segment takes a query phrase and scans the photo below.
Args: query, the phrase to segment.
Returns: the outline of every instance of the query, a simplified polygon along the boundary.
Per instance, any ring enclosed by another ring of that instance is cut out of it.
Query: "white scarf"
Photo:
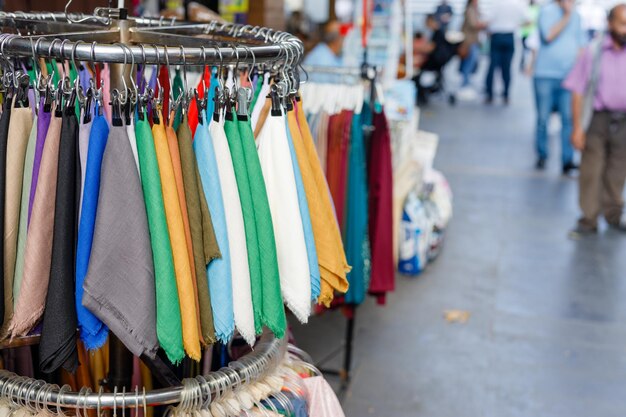
[[[251,291],[249,266],[244,223],[240,199],[230,152],[222,120],[219,124],[212,119],[209,126],[217,163],[227,227],[231,264],[233,296],[233,305],[235,326],[247,343],[253,345],[255,341],[255,327]]]
[[[253,109],[251,117],[251,124],[253,131],[255,130],[265,103],[265,97],[269,94],[270,90],[269,79],[270,73],[264,74],[263,82],[260,93]]]
[[[311,286],[306,245],[300,212],[296,184],[286,129],[285,116],[268,116],[258,138],[258,149],[262,170],[266,185],[276,243],[281,287],[283,298],[288,307],[302,323],[306,323],[311,312]]]

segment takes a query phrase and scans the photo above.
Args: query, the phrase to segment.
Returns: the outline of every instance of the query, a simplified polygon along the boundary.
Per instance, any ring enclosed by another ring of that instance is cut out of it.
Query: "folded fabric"
[[[395,268],[393,260],[393,209],[392,205],[393,197],[392,161],[390,135],[386,117],[384,113],[377,113],[373,115],[375,129],[370,142],[368,161],[369,197],[369,238],[372,243],[371,250],[371,275],[369,292],[377,297],[378,304],[384,304],[387,292],[393,291],[395,287]]]
[[[204,98],[205,88],[209,91],[211,90],[211,72],[209,66],[205,66],[202,74],[196,88],[199,100]],[[199,122],[199,117],[197,104],[197,100],[191,100],[189,107],[188,114],[188,119],[190,130],[191,128],[192,137],[195,137],[195,133]],[[201,113],[200,116],[204,116]]]
[[[207,271],[216,338],[223,343],[227,343],[234,331],[233,294],[229,237],[226,222],[225,211],[217,162],[212,140],[209,133],[207,115],[205,111],[202,124],[198,124],[195,135],[193,145],[198,165],[198,169],[205,200],[211,213],[213,225],[218,244],[221,254],[221,258],[215,259],[208,265]]]
[[[347,261],[353,267],[347,277],[350,285],[345,297],[346,303],[360,304],[364,301],[369,281],[370,252],[368,234],[368,218],[367,203],[368,199],[366,162],[365,157],[365,148],[361,118],[361,114],[354,114],[349,153],[346,201],[345,232],[345,246]]]
[[[10,327],[11,337],[21,336],[27,333],[40,319],[45,305],[49,282],[54,224],[59,150],[62,117],[53,116],[51,120],[47,133],[41,161],[40,173],[32,209],[24,256],[24,269],[20,292],[15,307],[14,315]]]
[[[298,101],[296,110],[297,119],[300,130],[302,141],[294,141],[294,146],[299,164],[308,201],[318,257],[321,278],[319,303],[329,306],[333,299],[335,290],[345,293],[348,289],[346,275],[350,268],[346,260],[344,249],[323,170],[316,152],[315,145],[302,108],[302,102]]]
[[[282,301],[275,236],[266,187],[249,117],[245,120],[240,118],[238,125],[250,186],[257,234],[262,279],[260,283],[262,299],[258,300],[258,290],[253,287],[252,292],[255,311],[259,308],[257,304],[261,304],[261,322],[277,335],[285,330],[285,313]],[[263,328],[257,328],[257,334]]]
[[[270,72],[265,72],[263,78],[263,79],[259,93],[255,102],[251,115],[251,123],[253,131],[257,132],[257,126],[261,117],[262,110],[265,105],[266,101],[266,97],[270,91],[270,83],[269,85]]]
[[[184,86],[183,81],[181,75],[181,68],[176,68],[174,78],[172,84],[172,99],[176,102],[184,92]],[[169,124],[173,127],[174,131],[177,131],[181,123],[182,119],[182,111],[179,105],[175,110],[173,120],[169,120]]]
[[[23,275],[24,263],[24,256],[28,227],[28,215],[30,191],[37,138],[38,122],[38,117],[36,114],[33,124],[27,146],[24,165],[20,205],[19,223],[15,269],[13,281],[13,297],[14,307],[19,295]]]
[[[0,221],[0,236],[4,237],[4,214],[5,210],[6,176],[7,150],[8,137],[11,114],[12,104],[11,100],[7,100],[4,104],[2,115],[0,117],[0,214],[2,218]],[[4,324],[5,312],[5,301],[4,278],[4,256],[3,258],[3,268],[0,268],[1,280],[3,284],[0,287],[0,315]],[[4,254],[4,239],[0,239],[0,253]]]
[[[76,229],[77,206],[80,188],[78,160],[78,122],[73,106],[64,109],[63,113],[59,147],[53,237],[49,283],[43,316],[41,337],[39,347],[39,366],[43,373],[51,373],[62,367],[72,374],[78,365],[78,358],[76,346],[76,334],[77,320],[74,302],[75,281]]]
[[[130,144],[137,171],[141,179],[141,174],[139,164],[137,144],[134,123],[133,119],[131,117],[131,123],[126,126],[129,143]]]
[[[89,261],[91,255],[100,189],[102,162],[107,143],[109,132],[108,124],[104,116],[95,113],[88,139],[89,145],[83,178],[84,184],[78,232],[76,262],[75,304],[77,312],[78,325],[81,339],[88,350],[94,350],[100,348],[106,341],[108,334],[108,329],[97,316],[83,306],[82,301],[84,292],[83,287],[84,281],[88,271]],[[79,142],[83,132],[79,131]]]
[[[290,153],[296,184],[298,199],[298,204],[302,221],[307,254],[311,283],[311,299],[316,301],[319,296],[320,292],[320,273],[317,254],[306,193],[304,187],[301,173],[294,146],[294,140],[302,141],[294,110],[287,113],[287,134]]]
[[[90,139],[90,134],[93,122],[93,118],[90,119],[88,123],[83,123],[85,112],[91,112],[91,109],[87,109],[82,111],[81,117],[79,119],[79,136],[78,140],[80,165],[80,176],[81,180],[80,189],[80,196],[78,210],[78,218],[80,223],[80,219],[82,211],[82,203],[84,196],[85,179],[86,175],[86,169]]]
[[[152,249],[152,257],[154,265],[156,294],[156,329],[159,342],[171,362],[175,364],[181,361],[184,357],[181,314],[180,306],[176,283],[174,264],[161,187],[161,179],[152,132],[147,118],[137,119],[135,124],[142,185],[143,193],[145,201]]]
[[[262,304],[261,271],[260,267],[259,244],[257,233],[255,217],[246,164],[238,128],[231,111],[227,113],[224,128],[230,154],[232,167],[235,177],[244,225],[249,271],[249,279],[245,281],[237,281],[236,276],[233,280],[234,286],[238,292],[235,305],[235,323],[245,340],[251,345],[255,340],[255,333],[262,329],[262,320],[261,316]]]
[[[243,149],[243,139],[239,133],[238,122],[234,120],[233,112],[231,111],[226,114],[226,119],[224,123],[224,129],[229,148],[238,189],[246,235],[246,246],[248,250],[248,265],[250,269],[250,282],[244,289],[251,297],[250,302],[254,315],[254,326],[257,334],[263,330],[263,293],[261,269],[260,245],[258,237],[254,207],[247,165]]]
[[[280,116],[268,116],[258,138],[258,152],[265,181],[272,218],[277,250],[281,291],[285,302],[287,306],[301,322],[306,323],[311,311],[311,280],[309,270],[307,253],[294,173],[288,142],[285,117],[281,114]]]
[[[29,201],[28,218],[29,224],[32,213],[32,208],[38,181],[42,158],[44,149],[45,141],[50,123],[52,114],[52,112],[45,112],[43,98],[40,101],[37,123],[37,138],[31,183]]]
[[[191,281],[193,285],[193,289],[195,306],[195,310],[197,315],[196,320],[200,337],[200,343],[205,345],[202,335],[200,312],[198,296],[196,271],[194,265],[194,250],[189,221],[187,204],[185,194],[185,186],[183,180],[182,167],[177,134],[171,125],[167,125],[166,131],[169,153],[171,160],[176,184],[176,188],[184,229],[186,248],[191,274]]]
[[[223,124],[212,120],[209,126],[210,134],[213,142],[221,186],[229,243],[232,277],[232,289],[235,326],[248,342],[254,336],[255,330],[250,291],[250,272],[248,258],[248,252],[242,208],[230,151]]]
[[[199,311],[202,337],[207,344],[215,343],[215,332],[211,307],[206,268],[209,262],[220,254],[219,253],[208,209],[204,214],[200,198],[197,169],[197,164],[192,145],[192,135],[187,116],[183,115],[177,132],[179,152],[181,160],[184,189],[184,198],[188,212],[192,245],[192,264],[197,281],[197,299],[199,303]],[[205,242],[212,244],[212,248],[205,248]]]
[[[17,243],[22,183],[26,149],[33,124],[31,108],[15,108],[11,111],[6,148],[4,225],[4,300],[5,308],[3,330],[13,315],[13,284],[17,251]]]
[[[114,127],[110,131],[102,163],[100,193],[88,272],[84,284],[83,304],[104,322],[134,355],[145,355],[154,359],[157,351],[155,287],[154,273],[146,209],[142,195],[141,185],[125,126]]]
[[[341,230],[344,230],[344,212],[346,201],[346,190],[348,163],[348,152],[353,111],[343,110],[338,114],[332,115],[329,120],[326,176],[330,192],[333,200],[336,216]]]
[[[194,360],[200,360],[200,337],[191,266],[189,260],[182,216],[173,166],[168,146],[164,124],[154,124],[152,128],[161,181],[164,204],[174,263],[181,314],[184,350]]]
[[[167,124],[170,116],[169,113],[170,87],[171,89],[170,78],[168,68],[169,67],[165,65],[161,65],[158,74],[158,80],[160,85],[163,89],[162,106],[163,112],[162,116],[164,117],[164,124]]]

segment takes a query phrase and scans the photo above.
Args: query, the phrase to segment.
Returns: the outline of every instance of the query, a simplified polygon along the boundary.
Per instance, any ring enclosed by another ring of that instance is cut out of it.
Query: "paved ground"
[[[396,293],[390,296],[387,307],[376,307],[370,299],[358,312],[353,380],[343,399],[346,416],[443,417],[622,417],[626,415],[626,255],[626,237],[609,231],[587,241],[571,242],[565,236],[577,217],[575,180],[560,177],[557,138],[548,172],[535,174],[532,144],[534,114],[529,82],[517,75],[513,103],[509,108],[463,103],[452,109],[442,100],[436,100],[423,113],[422,128],[442,135],[436,166],[447,174],[455,193],[455,213],[444,252],[425,274],[416,279],[398,277]],[[299,345],[319,360],[342,338],[345,322],[339,314],[334,313],[313,319],[311,325],[294,329]],[[467,324],[448,324],[441,315],[445,309],[469,310],[472,316]]]

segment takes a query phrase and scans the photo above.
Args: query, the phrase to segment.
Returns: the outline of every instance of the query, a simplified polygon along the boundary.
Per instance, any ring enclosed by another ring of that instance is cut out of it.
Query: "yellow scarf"
[[[351,269],[347,262],[340,233],[333,209],[326,179],[319,160],[311,133],[303,111],[301,102],[297,102],[298,119],[295,110],[287,113],[289,126],[308,202],[320,269],[321,279],[321,292],[317,302],[329,306],[334,297],[334,290],[344,293],[348,290],[348,283],[346,275]]]
[[[188,356],[197,361],[201,358],[199,327],[191,268],[189,258],[182,213],[178,195],[176,180],[169,150],[168,141],[164,126],[160,124],[154,124],[152,129],[161,180],[162,191],[168,228],[171,244],[180,306],[183,331],[183,345]]]

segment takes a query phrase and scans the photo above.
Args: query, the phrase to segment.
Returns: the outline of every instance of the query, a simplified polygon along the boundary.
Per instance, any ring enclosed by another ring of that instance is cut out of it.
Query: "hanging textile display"
[[[385,304],[386,294],[395,289],[395,271],[393,246],[393,188],[391,146],[386,118],[378,103],[365,101],[366,92],[375,81],[361,81],[360,68],[355,75],[343,76],[340,68],[336,75],[332,69],[313,68],[308,71],[327,70],[329,82],[336,78],[336,83],[306,83],[301,92],[305,98],[303,119],[310,124],[321,165],[325,168],[336,216],[336,221],[340,226],[347,259],[352,268],[348,275],[349,286],[343,302],[352,305],[361,304],[368,293],[376,297],[380,304]]]
[[[77,320],[73,294],[74,288],[75,258],[77,226],[76,222],[79,192],[79,169],[77,165],[78,157],[78,121],[71,100],[63,109],[58,156],[56,194],[53,236],[48,289],[42,323],[41,339],[39,349],[40,359],[39,364],[43,372],[50,373],[62,366],[67,371],[73,373],[78,365],[78,359],[76,343],[76,334]]]
[[[307,323],[313,303],[330,305],[335,296],[349,290],[347,276],[351,268],[345,254],[341,227],[351,213],[334,210],[332,197],[349,192],[348,162],[353,110],[346,110],[337,128],[340,152],[330,149],[329,154],[344,166],[340,182],[328,184],[303,109],[295,73],[297,61],[282,55],[253,57],[244,46],[239,49],[172,51],[164,47],[110,46],[106,53],[96,44],[72,43],[69,58],[60,43],[43,39],[22,54],[21,37],[14,34],[3,39],[4,49],[18,65],[2,69],[12,80],[0,117],[0,140],[5,141],[3,192],[3,286],[5,337],[12,339],[39,334],[39,368],[49,374],[62,368],[71,373],[77,369],[82,349],[100,352],[112,334],[134,355],[156,363],[165,358],[175,366],[187,358],[199,362],[215,342],[226,344],[238,336],[251,346],[268,330],[281,339],[287,332],[286,306],[301,323]],[[189,89],[187,59],[204,62],[196,89]],[[287,42],[283,47],[301,55],[301,44],[278,37],[265,42]],[[271,59],[282,68],[277,74],[261,63]],[[32,79],[16,68],[27,62]],[[91,371],[99,375],[107,367],[93,365]],[[226,70],[224,60],[238,64]]]

